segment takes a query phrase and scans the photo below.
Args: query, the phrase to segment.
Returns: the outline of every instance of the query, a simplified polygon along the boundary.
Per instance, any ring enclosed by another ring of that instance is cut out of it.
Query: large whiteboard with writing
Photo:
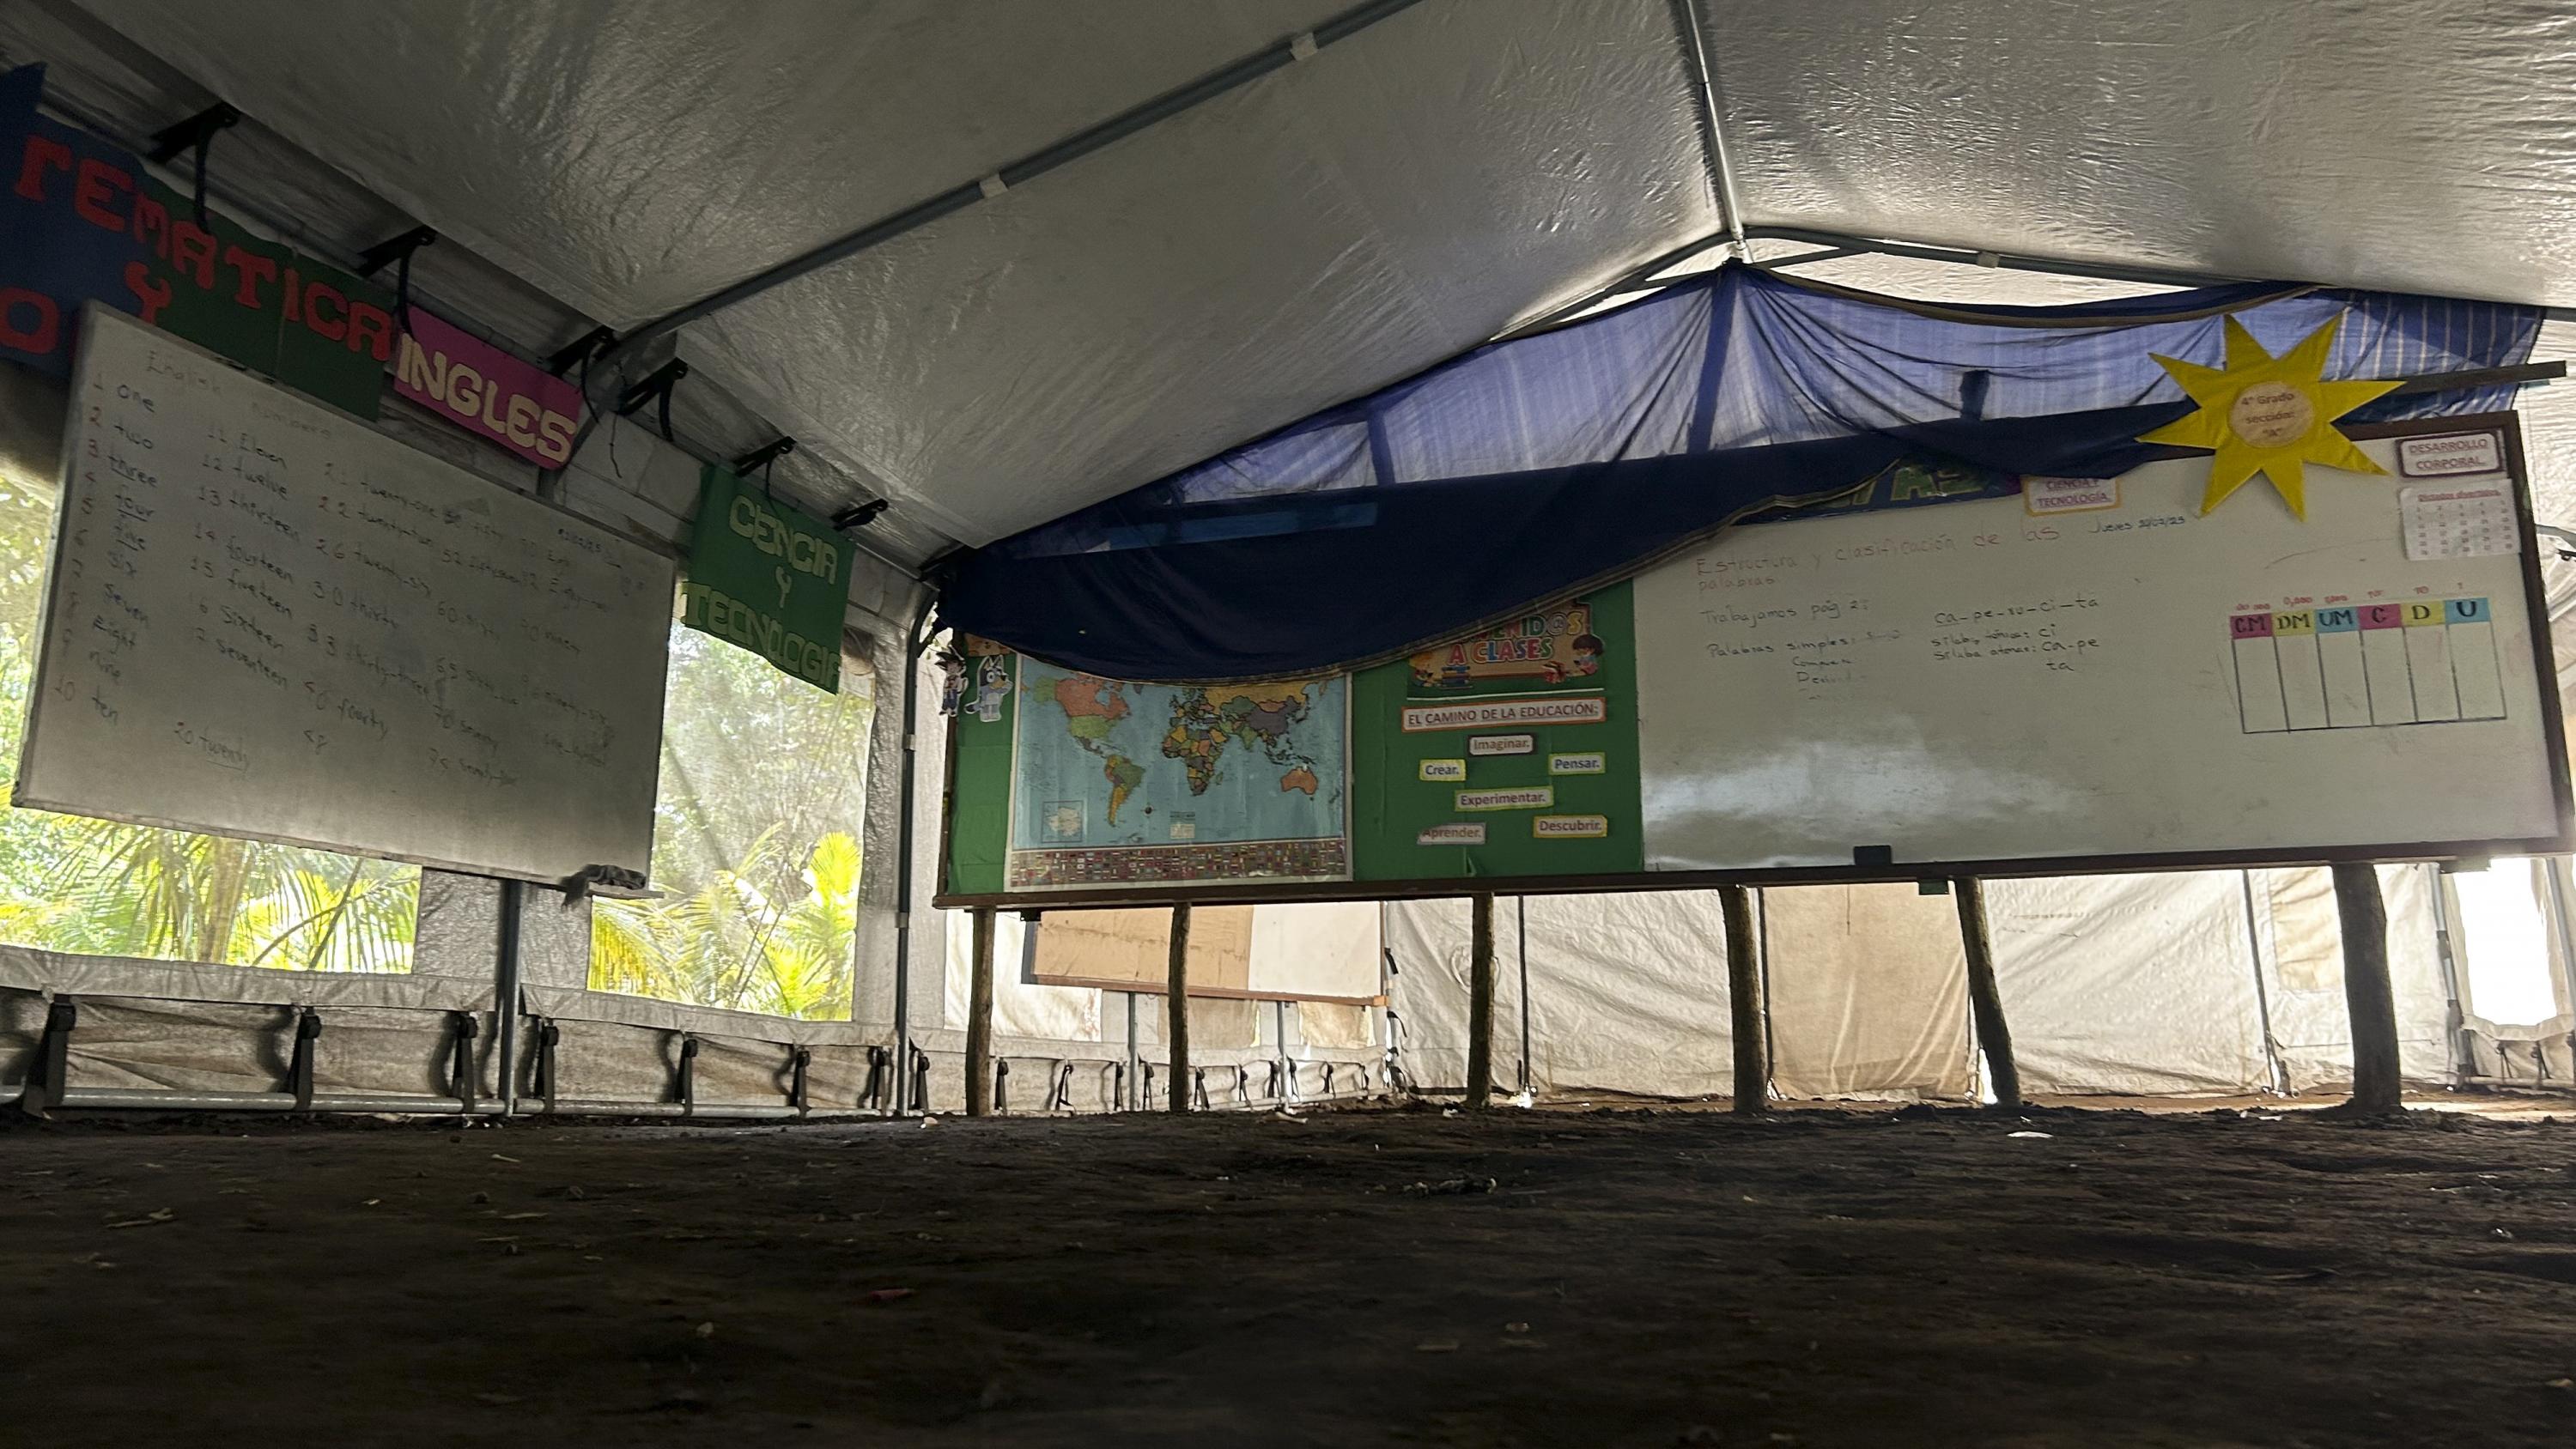
[[[2466,842],[2553,842],[2564,833],[2563,764],[2535,653],[2523,558],[2511,525],[2414,562],[2392,440],[2363,445],[2391,477],[2310,469],[2304,523],[2259,478],[2205,517],[2199,511],[2208,460],[2156,463],[2112,482],[2009,498],[1746,526],[1636,582],[1646,864],[1659,871],[1842,867],[1882,847],[1897,865],[2341,850]],[[2488,426],[2493,471],[2444,483],[2512,486],[2504,421]]]
[[[596,865],[649,868],[674,564],[653,551],[432,458],[112,311],[85,313],[37,679],[14,801],[24,806],[323,847],[497,875],[552,881]]]

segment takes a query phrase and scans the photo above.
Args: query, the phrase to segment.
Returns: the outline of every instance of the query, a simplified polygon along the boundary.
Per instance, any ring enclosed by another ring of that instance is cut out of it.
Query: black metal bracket
[[[792,1049],[790,1060],[791,1080],[788,1103],[801,1117],[811,1109],[808,1096],[809,1075],[812,1053],[810,1047],[798,1046]]]
[[[357,270],[359,275],[371,277],[388,265],[408,260],[417,249],[434,244],[439,239],[437,231],[424,225],[368,248],[361,253]]]
[[[77,999],[59,996],[50,1004],[32,1067],[19,1103],[22,1112],[32,1117],[45,1118],[49,1106],[64,1094],[68,1072],[68,1044],[77,1023]]]
[[[1131,1106],[1127,1099],[1127,1071],[1125,1063],[1113,1063],[1113,1093],[1112,1100],[1119,1110],[1129,1110]]]
[[[557,1078],[558,1073],[557,1052],[561,1034],[559,1026],[552,1018],[533,1018],[531,1034],[537,1046],[536,1063],[536,1093],[550,1114],[554,1109],[558,1093]]]
[[[1044,1110],[1070,1110],[1069,1098],[1074,1072],[1074,1064],[1068,1060],[1058,1065]]]
[[[1008,1113],[1008,1082],[1010,1074],[1010,1064],[1007,1058],[996,1059],[993,1108],[996,1114]]]
[[[871,1045],[866,1048],[868,1074],[860,1095],[861,1104],[872,1110],[881,1110],[891,1052],[889,1048],[881,1045]]]
[[[641,381],[627,388],[621,395],[614,410],[621,417],[630,416],[648,402],[658,403],[658,431],[666,442],[673,442],[672,415],[673,392],[678,382],[686,378],[690,371],[686,362],[675,358]]]
[[[193,116],[156,132],[147,155],[149,160],[157,164],[166,164],[185,152],[205,144],[219,131],[236,125],[242,118],[241,113],[231,105],[220,102]]]
[[[778,459],[794,452],[797,445],[792,438],[782,436],[733,460],[729,468],[738,476],[746,477]]]
[[[294,1094],[296,1111],[311,1112],[315,1093],[315,1045],[322,1034],[323,1024],[320,1014],[312,1007],[299,1007],[290,1061],[287,1088]]]
[[[613,345],[616,339],[616,332],[605,324],[596,327],[550,357],[547,364],[547,371],[558,377],[564,376],[574,367],[589,361],[604,349]]]
[[[911,1103],[914,1110],[926,1113],[929,1109],[930,1078],[931,1062],[926,1050],[916,1046],[912,1048],[913,1054],[912,1072],[913,1084]]]
[[[675,1086],[677,1102],[683,1107],[684,1116],[694,1114],[696,1098],[695,1067],[701,1043],[693,1034],[684,1031],[679,1034],[679,1048]]]
[[[872,522],[889,507],[889,499],[872,499],[841,511],[828,520],[835,531],[850,531],[863,527]]]
[[[1196,1068],[1193,1075],[1194,1103],[1199,1110],[1212,1110],[1206,1084],[1206,1068]]]
[[[472,1115],[478,1110],[479,1075],[476,1064],[474,1044],[479,1034],[479,1016],[473,1010],[451,1012],[454,1032],[451,1048],[450,1094],[458,1099],[462,1113]]]
[[[1141,1068],[1140,1085],[1140,1095],[1136,1105],[1139,1110],[1150,1110],[1154,1089],[1155,1072],[1153,1062],[1144,1061],[1139,1063]]]
[[[674,384],[690,375],[686,361],[674,359],[644,379],[628,387],[621,395],[613,410],[620,416],[629,416],[647,403],[659,398],[666,400]]]

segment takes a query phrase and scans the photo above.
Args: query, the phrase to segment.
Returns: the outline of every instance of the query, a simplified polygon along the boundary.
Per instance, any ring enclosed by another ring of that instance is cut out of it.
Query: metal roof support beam
[[[1724,137],[1715,76],[1707,55],[1697,0],[1672,0],[1672,8],[1696,81],[1711,177],[1732,247],[1738,259],[1749,262],[1751,258],[1743,208],[1734,183],[1734,175]]]
[[[598,360],[605,363],[679,328],[856,255],[1017,186],[1294,63],[1411,7],[1419,0],[1369,0],[1305,33],[1286,39],[1112,117],[987,175],[961,184],[645,324],[612,345]]]
[[[1785,240],[1892,256],[1957,264],[2180,288],[2230,284],[2255,279],[2152,267],[2128,266],[2112,263],[2072,262],[2053,259],[1865,237],[1806,227],[1775,225],[1748,228],[1748,235],[1755,240]]]

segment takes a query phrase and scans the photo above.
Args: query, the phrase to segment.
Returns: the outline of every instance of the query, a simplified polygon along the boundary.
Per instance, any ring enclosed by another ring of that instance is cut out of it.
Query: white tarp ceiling
[[[1665,0],[1423,0],[1315,53],[1066,166],[684,329],[681,354],[837,466],[844,490],[892,497],[899,539],[984,541],[1117,492],[1472,346],[1726,225],[1681,6]],[[2556,5],[2285,0],[2273,4],[1696,0],[1741,220],[2079,259],[2552,303],[2576,302],[2576,231],[2557,199],[2576,187],[2576,19]],[[102,30],[582,317],[627,330],[1331,19],[1344,0],[1181,0],[707,4],[699,0],[397,0],[362,6],[286,0],[29,0],[76,33]],[[566,335],[512,337],[530,352],[561,346]],[[485,320],[525,316],[500,298]]]

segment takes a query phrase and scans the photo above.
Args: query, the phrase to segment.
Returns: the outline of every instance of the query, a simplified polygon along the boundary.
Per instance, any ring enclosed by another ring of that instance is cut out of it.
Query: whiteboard
[[[2206,517],[2198,513],[2208,459],[2155,463],[2116,480],[2115,506],[2035,517],[2023,496],[1745,527],[1636,581],[1644,834],[1649,871],[1854,866],[1856,848],[1887,847],[1898,864],[2327,850],[2468,842],[2553,842],[2564,832],[2563,773],[2538,671],[2520,554],[2408,562],[2391,441],[2363,444],[2392,477],[2309,470],[2304,524],[2258,478]]]
[[[35,690],[14,801],[22,806],[314,846],[501,876],[555,881],[598,863],[644,872],[649,865],[674,564],[664,556],[416,451],[115,312],[85,312]]]

